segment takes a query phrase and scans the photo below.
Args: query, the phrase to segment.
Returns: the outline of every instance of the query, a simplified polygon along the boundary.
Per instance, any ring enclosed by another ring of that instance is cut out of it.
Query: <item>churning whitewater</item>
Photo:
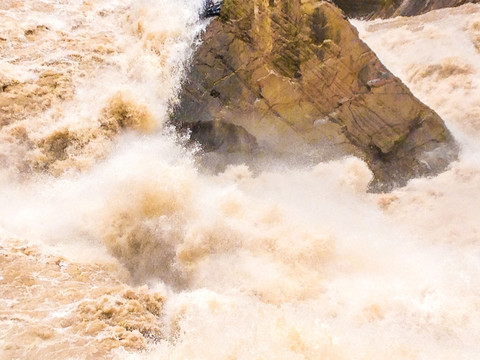
[[[401,78],[418,97],[442,116],[462,148],[460,159],[438,177],[414,180],[389,194],[370,194],[365,191],[372,175],[365,163],[355,158],[295,168],[279,164],[254,172],[245,165],[230,166],[216,175],[197,165],[199,151],[168,126],[169,109],[174,105],[189,59],[208,20],[198,18],[203,0],[1,0],[0,11],[0,359],[262,359],[478,359],[480,349],[480,145],[480,4],[436,11],[418,17],[354,23],[363,38],[391,71]]]

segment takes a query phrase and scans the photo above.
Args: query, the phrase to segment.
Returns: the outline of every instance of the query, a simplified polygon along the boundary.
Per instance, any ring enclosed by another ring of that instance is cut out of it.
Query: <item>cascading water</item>
[[[477,217],[480,183],[480,166],[476,141],[480,135],[480,6],[472,5],[432,12],[419,17],[355,23],[364,39],[394,73],[407,83],[416,96],[439,112],[461,143],[463,153],[448,171],[432,179],[419,179],[389,194],[367,194],[365,190],[372,175],[363,161],[353,158],[294,169],[267,170],[254,175],[247,166],[231,166],[218,175],[206,174],[196,164],[195,150],[182,147],[183,141],[165,123],[187,62],[205,22],[198,17],[203,1],[175,0],[33,1],[4,0],[0,5],[0,333],[0,359],[36,359],[59,358],[232,359],[476,359],[480,350],[480,227]]]

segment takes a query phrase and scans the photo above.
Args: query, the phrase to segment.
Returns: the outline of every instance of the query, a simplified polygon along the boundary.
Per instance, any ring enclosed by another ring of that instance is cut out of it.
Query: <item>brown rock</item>
[[[384,18],[399,16],[413,16],[425,13],[432,10],[449,7],[454,7],[469,3],[478,3],[480,0],[402,0],[334,0],[334,3],[342,9],[350,17],[354,17],[375,18],[379,17]]]
[[[172,118],[179,128],[190,127],[193,137],[210,150],[251,152],[255,147],[255,141],[263,152],[303,156],[325,153],[325,148],[336,154],[354,154],[366,160],[375,176],[371,189],[386,190],[396,185],[402,185],[412,177],[439,173],[456,155],[456,147],[450,134],[437,114],[416,99],[406,87],[381,64],[375,55],[359,38],[356,29],[350,25],[340,10],[329,2],[312,0],[226,0],[220,17],[211,23],[193,60],[191,69],[181,93],[181,101]],[[216,128],[229,135],[222,142]]]

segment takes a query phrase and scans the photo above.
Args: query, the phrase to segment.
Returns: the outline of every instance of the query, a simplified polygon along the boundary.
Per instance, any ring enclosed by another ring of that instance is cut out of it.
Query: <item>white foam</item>
[[[463,149],[461,159],[447,172],[435,178],[414,180],[406,188],[384,195],[365,194],[371,175],[365,163],[353,157],[302,169],[268,170],[254,176],[247,166],[235,166],[218,175],[206,175],[197,168],[193,157],[163,125],[169,101],[175,96],[182,73],[182,63],[188,58],[196,35],[203,25],[196,22],[201,1],[93,2],[85,11],[83,2],[61,3],[50,16],[49,26],[82,33],[84,39],[92,40],[98,32],[113,36],[104,46],[112,46],[99,67],[89,67],[83,77],[74,66],[75,91],[72,98],[59,104],[62,116],[54,118],[51,110],[23,121],[30,135],[40,138],[64,126],[76,134],[89,133],[110,96],[127,89],[140,105],[147,107],[159,125],[154,133],[146,134],[128,129],[108,143],[103,157],[92,159],[92,166],[58,176],[34,174],[19,181],[9,173],[1,177],[0,201],[0,232],[38,245],[45,253],[59,253],[71,260],[97,263],[117,261],[126,267],[138,285],[147,282],[167,295],[161,318],[164,337],[145,352],[132,353],[123,349],[115,353],[116,358],[203,359],[321,359],[475,359],[480,350],[480,279],[478,207],[480,176],[475,128],[476,119],[464,115],[479,112],[478,91],[479,54],[470,47],[473,17],[480,13],[478,6],[449,9],[416,18],[357,23],[362,35],[386,64],[423,100],[436,109],[454,129]],[[73,30],[59,17],[74,16],[83,27]],[[11,9],[18,20],[41,17]],[[27,62],[24,69],[35,69],[35,63]],[[62,48],[51,56],[64,55]],[[53,316],[62,317],[62,307]]]

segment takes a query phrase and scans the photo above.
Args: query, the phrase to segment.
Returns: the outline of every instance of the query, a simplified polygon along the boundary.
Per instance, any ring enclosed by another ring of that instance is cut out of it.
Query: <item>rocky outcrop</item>
[[[399,16],[413,16],[425,13],[432,10],[449,7],[454,7],[469,3],[478,3],[480,0],[334,0],[334,3],[342,9],[349,17],[372,18],[383,18]]]
[[[375,55],[359,38],[356,29],[350,25],[340,10],[329,2],[312,0],[225,0],[220,18],[214,19],[207,29],[202,43],[192,61],[191,69],[180,96],[180,103],[172,116],[173,123],[180,128],[189,128],[195,138],[209,150],[245,152],[249,153],[258,147],[263,152],[303,156],[328,156],[332,154],[354,154],[366,160],[374,174],[372,190],[387,190],[396,185],[403,185],[412,177],[439,173],[457,155],[454,141],[438,115],[415,98],[405,86],[383,66]]]

